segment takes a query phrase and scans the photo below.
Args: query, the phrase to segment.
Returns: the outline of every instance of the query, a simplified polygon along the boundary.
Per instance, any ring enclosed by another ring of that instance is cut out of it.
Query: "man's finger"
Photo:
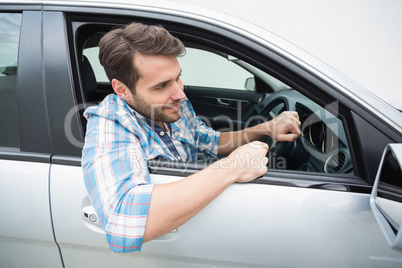
[[[288,142],[292,142],[296,140],[299,136],[300,135],[289,133],[287,134],[282,134],[278,135],[277,140],[281,142],[288,141]]]
[[[299,120],[299,116],[297,112],[295,111],[290,111],[290,112],[293,116]]]
[[[286,111],[282,112],[282,114],[286,115],[284,114],[289,114],[293,116],[294,117],[299,120],[299,116],[297,112],[295,111]]]

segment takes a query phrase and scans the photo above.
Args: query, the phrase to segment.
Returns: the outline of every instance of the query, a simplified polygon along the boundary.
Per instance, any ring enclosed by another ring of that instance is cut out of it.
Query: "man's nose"
[[[175,90],[171,98],[174,100],[180,100],[186,98],[186,96],[184,92],[184,88],[182,83],[180,82],[176,82],[175,87],[174,85],[174,90]]]

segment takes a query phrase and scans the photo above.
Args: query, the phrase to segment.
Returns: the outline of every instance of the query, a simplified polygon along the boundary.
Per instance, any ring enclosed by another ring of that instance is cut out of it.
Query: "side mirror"
[[[378,224],[391,248],[402,253],[402,173],[401,169],[402,163],[402,144],[388,144],[385,149],[381,160],[371,195],[370,202],[371,209],[376,219]]]
[[[247,78],[245,82],[245,89],[249,90],[250,91],[255,91],[255,81],[254,77],[249,77],[251,78]]]

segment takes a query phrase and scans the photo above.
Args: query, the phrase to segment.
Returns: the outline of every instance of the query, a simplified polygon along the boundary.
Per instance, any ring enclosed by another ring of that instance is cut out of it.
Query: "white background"
[[[330,65],[339,71],[386,101],[402,110],[402,94],[400,89],[402,80],[402,0],[259,0],[171,0],[177,2],[197,5],[227,13],[261,26],[296,45]]]

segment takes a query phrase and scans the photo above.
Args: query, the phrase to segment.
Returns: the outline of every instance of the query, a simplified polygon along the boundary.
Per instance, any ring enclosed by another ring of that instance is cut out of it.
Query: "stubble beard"
[[[152,121],[156,123],[158,122],[171,123],[175,122],[180,119],[181,115],[181,107],[174,111],[170,109],[168,109],[180,103],[180,101],[170,104],[150,104],[146,103],[144,99],[134,94],[132,100],[136,107],[133,107],[136,111]],[[165,110],[170,110],[171,114],[167,114]]]

